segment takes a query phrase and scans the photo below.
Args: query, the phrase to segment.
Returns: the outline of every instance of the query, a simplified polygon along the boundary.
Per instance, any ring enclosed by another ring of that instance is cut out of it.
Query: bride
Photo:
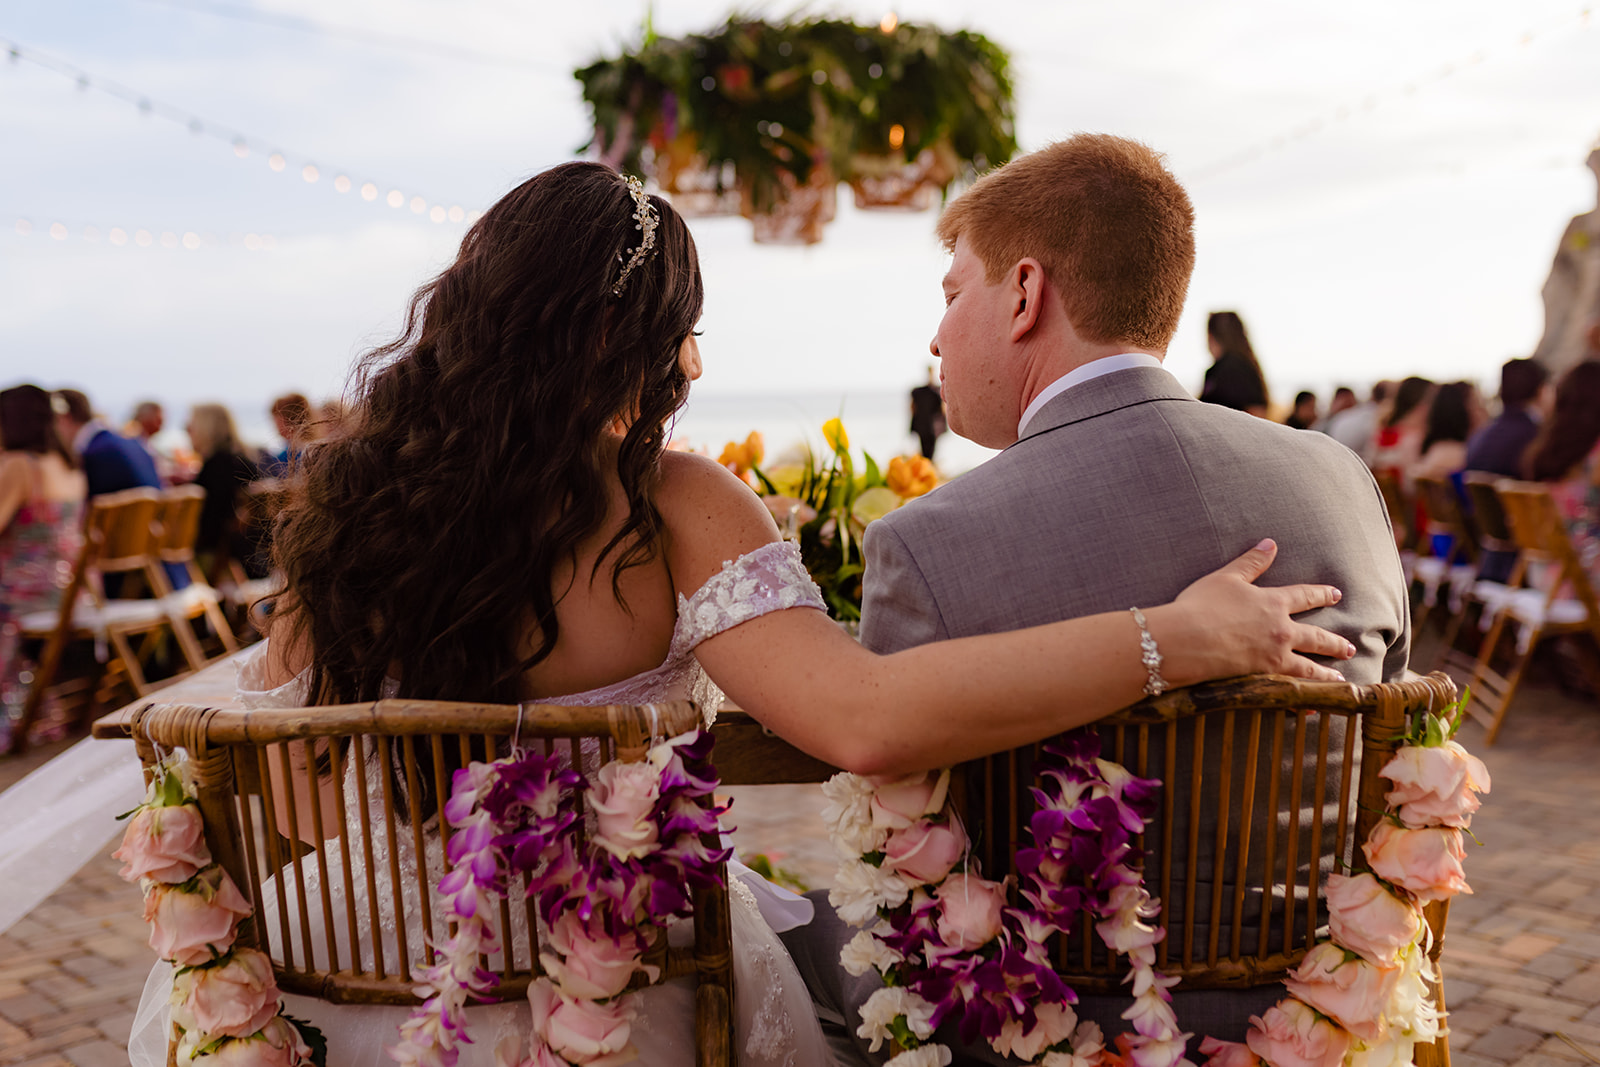
[[[691,233],[671,205],[598,163],[568,163],[540,174],[503,197],[465,236],[458,259],[414,297],[402,336],[361,360],[351,421],[336,436],[307,452],[275,542],[288,587],[271,618],[268,639],[240,677],[249,704],[350,703],[387,696],[507,703],[630,704],[689,697],[714,710],[724,693],[798,748],[858,774],[896,775],[1008,749],[1083,724],[1139,698],[1146,677],[1137,629],[1125,612],[878,656],[864,650],[827,618],[822,599],[760,500],[728,471],[705,458],[665,450],[670,424],[702,370],[696,329],[703,286]],[[1270,542],[1146,614],[1172,685],[1257,670],[1338,679],[1295,651],[1344,658],[1345,640],[1287,617],[1337,600],[1337,590],[1315,585],[1261,590],[1250,584],[1271,562]],[[829,1062],[806,992],[752,893],[732,893],[735,936],[742,1064],[807,1066]],[[406,1009],[318,1005],[289,997],[289,1014],[309,1014],[329,1038],[329,1064],[380,1064]],[[636,1042],[646,1065],[685,1067],[694,1061],[687,995],[668,986],[646,991]],[[485,1025],[459,1061],[466,1067],[491,1064],[495,1037],[511,1007],[483,1006]],[[141,1015],[165,1033],[161,982],[152,980]]]

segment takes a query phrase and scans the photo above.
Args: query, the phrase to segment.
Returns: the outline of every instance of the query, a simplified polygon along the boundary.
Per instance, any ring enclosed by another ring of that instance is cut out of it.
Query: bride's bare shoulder
[[[757,494],[730,471],[706,457],[687,453],[667,452],[661,460],[661,477],[654,500],[665,527],[668,556],[675,583],[681,586],[693,582],[692,589],[720,567],[722,563],[780,538],[775,522]]]

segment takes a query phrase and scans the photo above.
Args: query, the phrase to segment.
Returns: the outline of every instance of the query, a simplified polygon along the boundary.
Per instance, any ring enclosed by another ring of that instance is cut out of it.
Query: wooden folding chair
[[[1425,710],[1440,711],[1455,699],[1455,685],[1445,674],[1369,687],[1256,675],[1170,691],[1099,721],[1105,754],[1135,774],[1163,780],[1159,810],[1144,839],[1146,883],[1162,904],[1161,922],[1169,931],[1157,949],[1159,969],[1182,979],[1178,989],[1237,988],[1275,984],[1300,963],[1324,924],[1323,884],[1328,871],[1365,868],[1361,846],[1385,809],[1386,782],[1377,773],[1391,758],[1410,718]],[[1027,846],[1038,745],[966,763],[952,785],[952,794],[977,827],[974,850],[988,879],[1015,874],[1015,850]],[[1124,994],[1123,973],[1086,923],[1080,936],[1057,940],[1056,970],[1078,992]],[[1415,1050],[1417,1067],[1449,1067],[1448,1039]],[[1424,910],[1435,936],[1431,954],[1436,966],[1444,935],[1446,903]],[[1442,987],[1433,991],[1442,1009]]]
[[[210,851],[255,907],[254,918],[240,926],[239,943],[269,955],[280,990],[344,1004],[416,1005],[417,968],[430,964],[449,933],[437,877],[447,871],[450,828],[434,816],[450,789],[446,753],[460,763],[503,756],[515,731],[525,747],[560,753],[590,776],[611,759],[642,760],[654,735],[672,737],[699,727],[701,712],[688,701],[641,707],[512,706],[397,700],[354,705],[249,711],[154,703],[136,709],[127,726],[148,769],[161,749],[184,748],[193,768]],[[730,1067],[734,1060],[730,914],[724,866],[722,887],[694,892],[694,942],[691,948],[669,947],[661,937],[647,959],[661,968],[661,980],[695,977],[696,1063],[702,1067]],[[518,876],[494,920],[503,952],[479,962],[494,974],[496,999],[518,999],[541,970],[538,954],[542,923]]]
[[[1465,472],[1462,487],[1471,506],[1470,529],[1478,550],[1479,577],[1462,594],[1459,610],[1453,611],[1444,630],[1434,668],[1446,670],[1462,681],[1468,680],[1475,666],[1482,638],[1476,646],[1459,647],[1462,633],[1469,632],[1466,623],[1476,614],[1479,630],[1486,633],[1500,607],[1516,590],[1505,580],[1513,569],[1519,550],[1510,532],[1499,497],[1494,488],[1500,477],[1486,472]],[[1501,561],[1500,578],[1489,575],[1490,564],[1497,559]]]
[[[237,651],[239,645],[220,606],[220,595],[206,580],[196,560],[195,548],[206,492],[201,486],[187,485],[162,491],[157,523],[155,550],[158,566],[152,568],[152,578],[160,595],[167,600],[185,656],[193,670],[203,666],[208,659],[192,628],[192,621],[204,617],[226,653]],[[174,591],[169,568],[180,570],[189,579],[186,588]]]
[[[83,545],[58,609],[25,614],[17,620],[21,637],[45,642],[13,741],[12,752],[25,750],[29,731],[56,676],[68,644],[75,639],[96,642],[96,666],[88,680],[90,713],[99,695],[124,673],[137,696],[151,690],[129,637],[145,634],[143,649],[148,650],[151,639],[163,629],[180,630],[172,621],[171,605],[163,597],[155,554],[156,528],[162,500],[156,489],[140,488],[94,497],[89,501]],[[108,599],[103,592],[104,577],[121,576],[120,598]],[[151,599],[128,599],[146,587],[155,597]],[[189,667],[196,668],[204,661],[189,658]]]
[[[1486,723],[1486,744],[1495,743],[1515,694],[1538,645],[1548,638],[1568,634],[1589,634],[1600,652],[1600,609],[1593,584],[1574,549],[1565,522],[1546,485],[1502,480],[1494,486],[1520,554],[1510,584],[1513,590],[1499,603],[1476,660],[1470,681],[1472,714]],[[1503,675],[1493,669],[1492,662],[1501,638],[1508,628],[1515,630],[1515,648],[1509,671]],[[1520,588],[1525,578],[1530,579],[1529,588]]]
[[[1415,480],[1416,497],[1426,520],[1430,537],[1450,537],[1450,546],[1444,553],[1417,557],[1412,568],[1413,580],[1422,586],[1422,598],[1412,621],[1413,631],[1419,633],[1443,591],[1447,609],[1452,619],[1465,608],[1465,596],[1478,578],[1478,553],[1474,532],[1451,482],[1445,479],[1420,477]]]

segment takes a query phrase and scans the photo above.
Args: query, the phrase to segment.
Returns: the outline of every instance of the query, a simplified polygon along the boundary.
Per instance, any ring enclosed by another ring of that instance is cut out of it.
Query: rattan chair
[[[1559,509],[1545,484],[1500,480],[1495,488],[1520,554],[1510,582],[1513,590],[1497,604],[1494,617],[1478,654],[1470,681],[1472,713],[1487,725],[1486,744],[1495,743],[1514,696],[1538,645],[1547,638],[1569,634],[1589,634],[1600,652],[1600,608],[1593,585],[1574,548]],[[1504,675],[1493,669],[1493,658],[1508,627],[1517,636],[1511,665]],[[1519,588],[1528,577],[1535,576],[1530,588]]]
[[[446,942],[445,912],[429,869],[442,873],[450,830],[433,812],[448,791],[447,753],[459,762],[492,758],[507,751],[514,732],[525,747],[561,752],[590,775],[608,759],[641,760],[654,734],[671,737],[699,726],[700,712],[686,701],[643,707],[570,708],[385,700],[369,704],[247,711],[154,703],[135,710],[127,727],[148,767],[161,749],[184,748],[197,774],[198,797],[212,854],[256,907],[255,917],[241,925],[240,942],[270,956],[280,989],[337,1003],[415,1005],[416,967],[434,962],[434,945]],[[654,947],[651,958],[668,978],[695,976],[695,1025],[698,1067],[732,1065],[733,986],[726,869],[723,888],[696,891],[693,948]],[[496,998],[519,998],[541,970],[532,931],[540,929],[535,907],[514,889],[495,922],[507,952],[482,961],[496,976]],[[313,914],[321,920],[322,937],[313,937]],[[403,855],[427,857],[407,868]]]
[[[1445,674],[1371,687],[1255,675],[1175,690],[1112,715],[1100,722],[1105,753],[1137,775],[1162,779],[1161,806],[1144,839],[1147,886],[1162,902],[1161,922],[1169,931],[1158,947],[1158,968],[1182,979],[1181,989],[1238,988],[1278,983],[1303,958],[1324,922],[1323,879],[1330,870],[1366,866],[1359,847],[1383,813],[1388,785],[1377,774],[1396,749],[1409,718],[1424,710],[1440,711],[1455,699],[1455,685]],[[978,827],[974,848],[987,878],[1015,874],[1014,853],[1027,845],[1036,746],[968,762],[952,784],[952,794]],[[1125,968],[1111,960],[1087,923],[1080,934],[1057,944],[1057,970],[1079,992],[1119,994]],[[1417,1067],[1448,1067],[1448,1041],[1442,1037],[1434,1045],[1417,1047]],[[1446,904],[1425,909],[1434,934],[1433,959],[1437,963],[1445,928]],[[1443,1008],[1442,987],[1433,991]]]
[[[162,630],[171,630],[191,671],[206,664],[186,620],[206,611],[208,589],[173,593],[159,562],[164,496],[155,489],[137,488],[90,499],[82,547],[58,609],[24,614],[18,621],[21,637],[43,641],[42,653],[14,737],[12,751],[22,751],[45,696],[55,681],[69,642],[89,639],[97,644],[96,664],[86,683],[92,708],[98,693],[125,675],[136,696],[155,688],[145,677],[140,661]],[[120,576],[119,598],[106,598],[102,587],[106,576]],[[142,635],[145,639],[137,653],[128,639]],[[133,593],[149,591],[149,598],[133,599]],[[214,611],[214,594],[208,602]]]

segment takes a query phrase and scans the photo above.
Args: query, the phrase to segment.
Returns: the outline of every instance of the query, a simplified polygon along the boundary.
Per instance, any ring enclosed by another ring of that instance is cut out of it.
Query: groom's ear
[[[1015,264],[1007,281],[1011,297],[1012,314],[1010,340],[1015,343],[1020,341],[1038,325],[1042,312],[1046,289],[1044,268],[1036,259],[1024,258]]]

